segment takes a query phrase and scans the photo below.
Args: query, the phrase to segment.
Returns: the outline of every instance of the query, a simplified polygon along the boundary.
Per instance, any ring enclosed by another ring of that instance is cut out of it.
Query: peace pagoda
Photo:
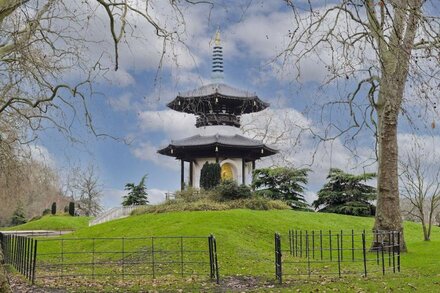
[[[276,154],[278,151],[266,145],[261,141],[251,139],[241,135],[225,135],[217,133],[213,135],[197,135],[178,140],[172,140],[168,146],[157,151],[163,155],[174,157],[181,162],[181,191],[185,186],[185,161],[189,166],[189,170],[187,186],[200,188],[200,173],[205,162],[216,162],[220,164],[222,180],[231,179],[240,184],[250,184],[252,180],[252,173],[255,168],[255,160]],[[256,95],[243,90],[234,88],[224,83],[223,54],[219,31],[217,31],[213,48],[212,65],[212,83],[184,93],[179,93],[177,97],[166,105],[176,111],[193,114],[196,116],[196,127],[207,127],[220,125],[239,128],[241,126],[240,119],[241,115],[261,111],[267,108],[269,104],[261,100]]]

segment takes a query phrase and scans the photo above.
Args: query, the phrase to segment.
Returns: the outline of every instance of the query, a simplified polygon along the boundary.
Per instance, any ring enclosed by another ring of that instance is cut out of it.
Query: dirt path
[[[14,274],[9,274],[8,279],[9,277],[10,286],[13,293],[47,293],[45,292],[54,293],[63,293],[68,291],[61,289],[38,287],[30,284],[20,276],[12,275]]]

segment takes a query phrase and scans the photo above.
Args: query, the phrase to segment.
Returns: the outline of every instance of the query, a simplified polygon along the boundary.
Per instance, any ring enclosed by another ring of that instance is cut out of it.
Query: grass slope
[[[90,217],[81,217],[61,216],[57,215],[55,216],[51,215],[47,215],[40,219],[29,222],[21,225],[8,227],[3,230],[10,231],[37,230],[54,230],[58,231],[65,230],[76,230],[87,227],[90,219]]]
[[[274,279],[273,256],[273,238],[274,232],[287,233],[288,229],[350,231],[370,230],[373,225],[374,218],[366,218],[322,213],[302,212],[287,210],[256,211],[252,210],[228,210],[230,211],[184,212],[176,212],[157,214],[146,214],[134,216],[90,227],[80,229],[64,238],[81,237],[130,237],[153,236],[206,236],[212,233],[216,236],[218,247],[219,264],[221,277],[246,275],[263,276],[269,279]],[[420,224],[405,222],[405,237],[409,252],[402,256],[402,273],[397,275],[389,274],[383,277],[371,277],[365,278],[357,276],[347,277],[333,281],[325,279],[304,281],[286,281],[284,286],[301,286],[296,288],[307,291],[314,290],[318,286],[324,290],[339,290],[345,292],[377,291],[381,292],[397,290],[402,291],[411,291],[415,288],[422,292],[440,292],[440,270],[438,266],[440,259],[440,228],[433,226],[432,237],[433,241],[427,242],[422,241],[422,232]],[[90,241],[77,249],[89,250],[92,245]],[[281,286],[278,290],[288,290],[292,289]],[[49,216],[46,221],[55,220]],[[113,245],[103,242],[102,245]],[[51,223],[50,227],[58,226]]]

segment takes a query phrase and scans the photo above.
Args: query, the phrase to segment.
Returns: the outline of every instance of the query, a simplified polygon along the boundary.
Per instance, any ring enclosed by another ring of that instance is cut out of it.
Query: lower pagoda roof
[[[230,136],[217,134],[210,136],[205,136],[197,135],[179,140],[172,140],[168,146],[157,151],[161,154],[183,160],[191,160],[196,158],[215,157],[217,156],[235,158],[243,158],[247,161],[251,161],[276,154],[279,151],[270,147],[258,140],[251,139],[240,135],[236,135]]]

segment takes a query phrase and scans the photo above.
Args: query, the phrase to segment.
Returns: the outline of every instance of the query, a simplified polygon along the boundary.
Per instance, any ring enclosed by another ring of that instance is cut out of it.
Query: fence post
[[[382,266],[382,270],[384,276],[385,274],[385,264],[384,253],[384,249],[383,236],[385,235],[381,235],[382,240],[381,245],[381,250]]]
[[[340,236],[339,234],[335,235],[337,236],[337,244],[338,260],[338,272],[340,278],[341,276],[341,253],[340,240]]]
[[[126,279],[125,278],[125,239],[126,238],[122,237],[122,266],[122,280]]]
[[[367,268],[366,251],[366,244],[365,233],[365,229],[362,234],[362,246],[363,256],[364,272],[364,276],[367,277]]]
[[[282,275],[281,250],[281,246],[280,235],[277,233],[275,233],[275,266],[276,278],[281,285],[282,281]]]
[[[211,281],[214,277],[214,265],[213,252],[213,248],[212,233],[208,238],[209,257],[210,265],[210,275]]]
[[[155,267],[154,250],[154,237],[152,237],[151,240],[151,246],[152,262],[152,274],[154,280],[155,278]]]
[[[32,273],[32,284],[34,284],[35,283],[36,275],[37,256],[37,240],[34,240],[33,262]]]
[[[330,229],[329,231],[329,247],[330,261],[332,261],[332,234]]]
[[[340,233],[340,260],[343,261],[343,230],[341,230]]]
[[[322,230],[320,230],[320,255],[322,261],[323,259],[323,243],[322,234]]]
[[[180,240],[180,253],[181,269],[181,275],[183,278],[184,274],[184,251],[183,242],[183,238],[181,235]]]
[[[307,232],[306,233],[306,248],[307,262],[307,266],[308,274],[309,278],[311,274],[310,267],[310,252],[309,243],[310,245],[309,236]]]
[[[352,262],[354,262],[355,257],[354,242],[354,231],[352,228],[351,232],[352,232],[351,238],[352,242]]]
[[[215,271],[216,277],[216,283],[219,284],[219,271],[217,255],[217,249],[216,240],[214,236],[213,235],[213,240],[214,256]]]
[[[392,261],[393,269],[393,273],[395,273],[395,233],[397,232],[393,231],[392,234]]]

